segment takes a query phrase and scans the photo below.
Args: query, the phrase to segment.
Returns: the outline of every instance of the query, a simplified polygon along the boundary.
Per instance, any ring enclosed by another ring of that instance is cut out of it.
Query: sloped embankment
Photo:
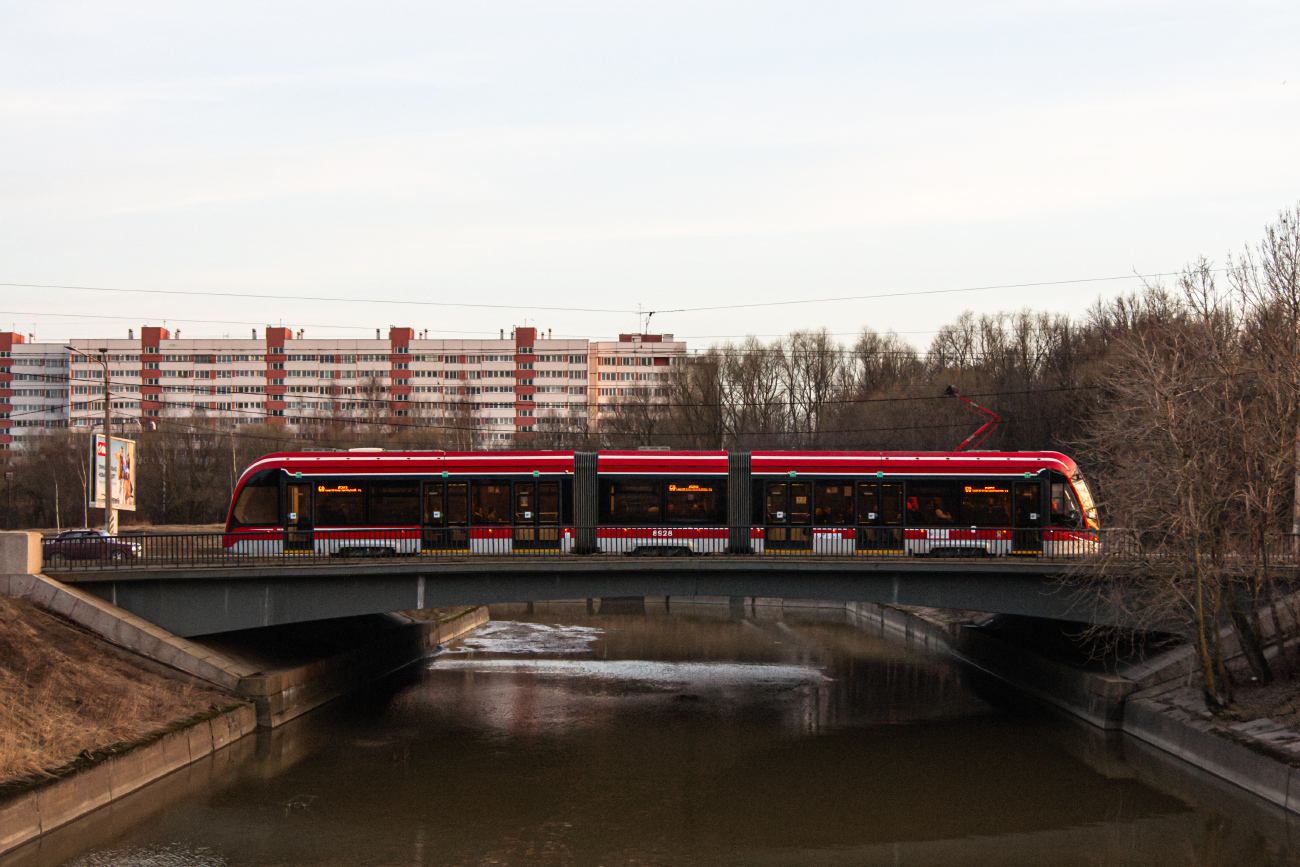
[[[43,776],[77,759],[81,754],[139,740],[215,708],[227,707],[236,701],[230,694],[206,686],[180,673],[170,677],[164,668],[116,647],[28,601],[0,596],[0,786]]]

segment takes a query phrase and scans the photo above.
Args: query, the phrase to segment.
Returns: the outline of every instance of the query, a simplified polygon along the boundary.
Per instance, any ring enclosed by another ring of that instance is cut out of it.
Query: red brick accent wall
[[[286,343],[293,338],[293,329],[268,327],[265,332],[266,348],[266,423],[274,425],[287,425],[287,420],[283,414],[286,407],[284,396],[287,387],[283,385],[284,377],[284,365],[287,359]],[[279,384],[272,385],[273,380],[278,380]]]
[[[0,413],[12,413],[13,378],[11,357],[0,357]],[[24,335],[13,332],[0,332],[0,351],[7,353],[11,352],[14,346],[25,342]],[[10,418],[1,418],[0,423],[0,452],[8,451],[13,441]]]
[[[140,404],[142,417],[147,417],[156,413],[162,408],[161,395],[162,389],[160,385],[147,383],[151,380],[156,383],[160,379],[159,366],[161,362],[160,345],[162,340],[170,338],[170,332],[162,327],[141,327],[141,400]]]

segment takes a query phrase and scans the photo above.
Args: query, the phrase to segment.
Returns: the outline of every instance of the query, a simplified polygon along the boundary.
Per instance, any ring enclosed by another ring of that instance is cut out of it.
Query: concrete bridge
[[[970,610],[1099,623],[1115,623],[1114,618],[1065,583],[1079,564],[1014,558],[960,559],[899,558],[883,559],[709,555],[689,558],[640,558],[627,556],[398,558],[309,565],[249,565],[154,569],[140,568],[45,573],[51,577],[94,594],[182,637],[367,614],[464,605],[613,597],[751,597],[882,603]]]

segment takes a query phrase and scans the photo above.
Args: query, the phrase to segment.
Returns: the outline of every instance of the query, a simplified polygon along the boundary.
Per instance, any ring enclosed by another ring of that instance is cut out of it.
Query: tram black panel
[[[574,457],[574,497],[575,541],[573,551],[580,554],[593,553],[598,550],[596,529],[597,521],[598,494],[597,487],[598,452],[575,452]]]
[[[733,452],[728,454],[728,552],[735,554],[746,554],[752,552],[750,525],[752,484],[752,461],[750,452]]]

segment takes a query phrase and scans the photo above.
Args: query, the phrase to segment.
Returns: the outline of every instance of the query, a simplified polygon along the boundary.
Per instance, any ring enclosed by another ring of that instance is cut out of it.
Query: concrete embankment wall
[[[969,624],[947,626],[901,611],[866,603],[848,606],[851,619],[904,636],[911,642],[928,635],[936,649],[946,646],[958,657],[1002,681],[1095,726],[1112,731],[1120,731],[1294,814],[1300,814],[1300,770],[1214,731],[1212,723],[1183,710],[1145,697],[1150,689],[1186,676],[1195,667],[1186,648],[1172,651],[1149,663],[1125,667],[1123,675],[1090,672],[1050,660]]]
[[[241,678],[238,692],[252,702],[167,733],[84,768],[73,768],[68,775],[0,800],[0,855],[11,851],[106,806],[261,729],[275,727],[427,656],[432,649],[483,624],[488,618],[487,607],[477,607],[441,621],[424,621],[393,614],[393,628],[365,645],[305,665],[269,674]]]
[[[259,666],[175,635],[100,598],[39,574],[42,559],[39,533],[0,532],[0,594],[26,598],[98,634],[111,644],[165,667],[216,684],[252,702],[209,719],[202,719],[84,768],[72,768],[66,776],[0,800],[0,853],[7,852],[131,793],[234,742],[260,727],[275,727],[427,656],[432,649],[481,625],[489,618],[486,606],[470,608],[442,621],[423,620],[398,614],[387,616],[388,627],[361,645],[304,664],[269,672],[259,671]]]
[[[276,727],[361,686],[375,681],[426,656],[439,645],[466,633],[488,621],[488,608],[480,605],[443,621],[421,621],[402,615],[388,615],[393,622],[392,629],[365,644],[302,666],[241,678],[237,688],[239,694],[253,702],[257,710],[257,723],[264,727]]]
[[[792,615],[813,616],[843,612],[854,625],[897,635],[912,646],[952,655],[1019,690],[1106,731],[1120,731],[1292,813],[1300,815],[1300,770],[1211,731],[1211,724],[1188,713],[1144,697],[1148,692],[1186,677],[1195,667],[1195,657],[1187,647],[1172,650],[1144,663],[1124,665],[1120,674],[1087,671],[1049,659],[967,622],[945,623],[902,610],[871,603],[844,603],[814,600],[789,600],[752,597],[644,597],[641,608],[648,616],[656,613],[759,618]],[[587,613],[605,612],[609,601],[615,613],[626,613],[630,600],[585,600]],[[584,601],[537,604],[535,612],[581,613]],[[524,605],[503,606],[499,612],[504,616],[526,613]],[[1300,622],[1300,599],[1290,602],[1292,622]],[[1235,641],[1229,635],[1225,647],[1235,649]],[[1265,628],[1268,632],[1273,620],[1265,616]]]
[[[181,768],[213,754],[257,729],[254,708],[244,705],[211,717],[203,719],[112,756],[99,763],[0,802],[0,855],[11,851],[95,810],[106,806]]]

